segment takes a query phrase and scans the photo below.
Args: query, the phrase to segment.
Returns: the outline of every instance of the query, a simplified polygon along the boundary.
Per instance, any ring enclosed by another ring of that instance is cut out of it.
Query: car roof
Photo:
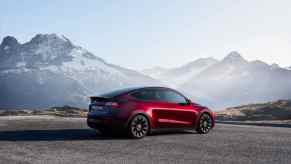
[[[143,89],[166,89],[173,90],[173,89],[165,87],[159,86],[143,86],[141,87],[134,87],[124,88],[116,90],[110,91],[112,92],[105,93],[100,95],[101,97],[105,97],[110,98],[122,95],[127,94],[131,92],[132,92]]]
[[[132,91],[143,89],[168,89],[173,90],[173,89],[161,86],[144,86],[142,87],[132,87],[131,90]]]
[[[126,94],[137,91],[147,89],[160,89],[171,90],[176,92],[180,94],[182,94],[180,92],[174,89],[162,86],[144,86],[142,87],[133,87],[128,89],[126,93],[125,91],[124,94]],[[184,96],[183,93],[182,95]]]

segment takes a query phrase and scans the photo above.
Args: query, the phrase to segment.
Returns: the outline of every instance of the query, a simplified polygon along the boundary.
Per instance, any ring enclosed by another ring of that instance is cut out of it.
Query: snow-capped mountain
[[[154,85],[159,84],[156,80],[140,73],[116,65],[110,64],[79,46],[74,45],[70,40],[63,36],[59,36],[55,34],[38,34],[28,42],[21,44],[13,37],[9,36],[4,38],[0,46],[0,106],[9,108],[24,107],[31,108],[64,105],[86,106],[88,102],[88,96],[97,94],[121,87],[127,87],[143,85]]]
[[[286,99],[291,98],[291,71],[280,67],[277,64],[269,65],[261,61],[252,61],[250,62],[246,60],[237,52],[232,52],[221,61],[213,65],[202,71],[190,80],[179,86],[179,88],[189,92],[209,104],[216,108],[229,106],[233,106],[241,104],[261,102],[270,101],[280,99]]]
[[[150,76],[157,79],[165,72],[169,70],[167,68],[159,67],[161,66],[157,66],[152,68],[142,70],[141,72],[146,75]]]
[[[199,59],[179,67],[170,69],[166,69],[154,68],[149,71],[143,71],[144,73],[165,83],[168,85],[175,87],[180,85],[184,83],[189,81],[192,77],[194,77],[202,71],[212,65],[218,62],[216,59],[210,58],[203,58]]]

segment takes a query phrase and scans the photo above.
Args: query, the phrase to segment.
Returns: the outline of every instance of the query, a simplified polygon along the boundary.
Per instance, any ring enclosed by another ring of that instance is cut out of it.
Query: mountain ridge
[[[147,72],[149,73],[147,74],[165,83],[174,87],[175,87],[187,81],[192,77],[199,73],[208,67],[219,61],[215,59],[210,57],[208,58],[201,58],[185,64],[181,66],[173,68],[167,69],[166,69],[159,67],[148,69],[154,73]],[[147,73],[146,71],[143,71],[146,75]]]
[[[157,80],[132,70],[115,65],[107,62],[83,48],[75,45],[67,38],[53,34],[38,34],[29,41],[22,44],[17,44],[17,49],[12,49],[10,42],[15,43],[16,38],[9,37],[3,40],[0,47],[0,88],[2,92],[0,94],[0,105],[3,107],[35,107],[44,108],[52,106],[56,106],[71,105],[79,107],[85,107],[88,103],[88,96],[93,95],[122,87],[128,87],[144,85],[151,85],[160,84]]]
[[[269,65],[261,61],[248,61],[243,59],[241,55],[235,55],[229,54],[226,58],[204,70],[188,82],[183,84],[179,87],[180,89],[197,91],[195,92],[205,94],[208,99],[213,102],[213,106],[220,108],[222,107],[233,106],[239,104],[244,104],[254,102],[261,102],[282,99],[291,98],[291,88],[290,84],[291,80],[291,71],[280,67],[279,66]]]
[[[140,72],[112,64],[106,61],[78,45],[74,45],[67,37],[54,34],[37,34],[28,41],[22,44],[18,42],[16,38],[12,36],[8,36],[4,38],[0,45],[0,91],[0,105],[4,107],[15,107],[11,105],[22,107],[44,107],[70,105],[83,107],[88,103],[87,95],[95,95],[110,90],[127,87],[150,85],[164,85],[176,88],[192,98],[193,100],[216,109],[254,102],[261,102],[279,99],[286,99],[291,97],[291,70],[287,68],[283,68],[276,64],[270,65],[259,60],[253,61],[247,61],[238,51],[232,51],[221,60],[210,58],[201,58],[175,68],[166,68],[158,67]]]

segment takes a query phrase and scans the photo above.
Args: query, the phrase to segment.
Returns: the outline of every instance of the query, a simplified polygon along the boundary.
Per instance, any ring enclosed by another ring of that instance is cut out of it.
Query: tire
[[[203,113],[200,117],[196,131],[200,134],[206,134],[210,131],[213,126],[213,121],[211,117],[208,113]]]
[[[140,139],[144,137],[148,134],[149,130],[149,122],[147,118],[143,115],[139,114],[135,116],[131,119],[131,120],[128,126],[128,132],[129,136],[136,139]]]

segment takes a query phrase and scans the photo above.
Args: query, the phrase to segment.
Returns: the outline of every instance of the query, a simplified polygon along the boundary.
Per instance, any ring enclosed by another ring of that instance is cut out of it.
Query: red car
[[[97,97],[91,97],[91,103],[89,106],[89,110],[87,118],[87,123],[89,127],[96,129],[102,133],[106,133],[119,130],[127,132],[132,138],[141,138],[156,130],[183,129],[195,129],[198,133],[203,134],[208,133],[214,126],[214,113],[206,107],[200,105],[192,102],[178,91],[169,88],[161,87],[141,87],[139,88],[132,88],[119,90],[104,94]]]

